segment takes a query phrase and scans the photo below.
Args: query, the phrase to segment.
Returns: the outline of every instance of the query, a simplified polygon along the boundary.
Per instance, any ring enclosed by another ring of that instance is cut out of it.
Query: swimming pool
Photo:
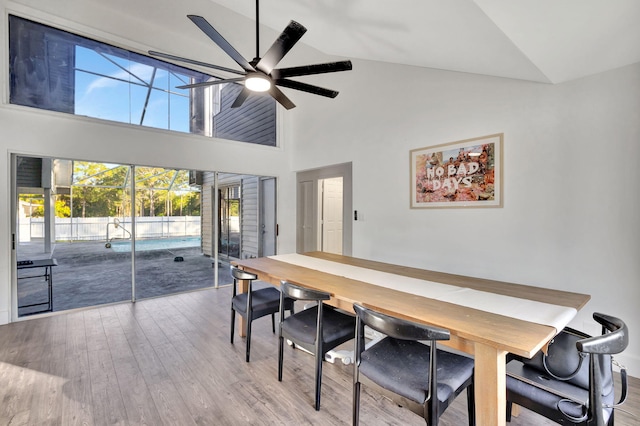
[[[179,238],[170,238],[150,239],[136,240],[135,247],[135,251],[167,250],[181,248],[200,247],[201,243],[201,237],[181,237]],[[130,239],[125,241],[111,241],[111,249],[115,252],[131,252],[131,243]]]

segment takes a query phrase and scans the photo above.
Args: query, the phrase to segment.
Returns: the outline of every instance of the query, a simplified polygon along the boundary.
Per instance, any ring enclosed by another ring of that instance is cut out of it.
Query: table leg
[[[244,317],[238,315],[239,319],[238,326],[238,334],[241,338],[246,336],[246,321]],[[249,286],[249,282],[245,280],[238,280],[238,293],[246,293],[248,290]]]
[[[476,424],[479,426],[505,426],[506,422],[506,351],[501,350],[480,343],[476,343],[474,352],[475,366],[475,384]]]

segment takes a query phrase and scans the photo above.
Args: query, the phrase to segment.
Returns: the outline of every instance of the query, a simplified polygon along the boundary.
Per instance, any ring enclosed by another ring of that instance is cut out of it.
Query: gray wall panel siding
[[[276,146],[276,122],[275,118],[276,102],[268,95],[261,95],[251,94],[241,108],[229,108],[244,86],[236,84],[228,84],[222,90],[221,112],[214,117],[214,137],[229,139],[271,146]]]
[[[20,188],[42,188],[42,158],[28,157],[17,157],[17,187]]]
[[[259,178],[254,176],[245,176],[242,181],[242,216],[241,221],[242,243],[242,258],[258,257],[258,207],[258,188]]]
[[[212,197],[212,190],[214,183],[214,173],[205,172],[203,175],[203,179],[201,195],[202,199],[201,198],[202,236],[202,250],[204,255],[212,257],[213,255],[212,245],[213,231],[214,233],[213,221],[215,216],[213,212],[214,205]]]
[[[259,204],[258,200],[259,176],[241,175],[220,173],[218,187],[220,188],[237,185],[241,185],[241,236],[242,258],[257,257],[259,244],[258,221]],[[214,205],[212,197],[214,182],[214,173],[207,172],[203,173],[202,195],[202,248],[204,255],[213,256],[212,241],[214,229],[213,222],[216,216],[213,211]]]

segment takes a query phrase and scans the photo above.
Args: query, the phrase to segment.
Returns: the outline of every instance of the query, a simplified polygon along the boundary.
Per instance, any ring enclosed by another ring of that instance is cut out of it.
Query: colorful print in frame
[[[410,208],[455,207],[502,207],[502,155],[503,133],[411,150],[410,155],[411,184],[410,188],[411,200]]]

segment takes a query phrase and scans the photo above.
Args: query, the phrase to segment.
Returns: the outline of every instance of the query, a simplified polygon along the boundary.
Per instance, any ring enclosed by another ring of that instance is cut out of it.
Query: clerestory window
[[[10,103],[19,105],[132,124],[271,146],[276,146],[276,102],[269,96],[252,96],[242,107],[233,109],[230,106],[242,87],[234,83],[215,85],[205,89],[175,89],[180,85],[206,81],[216,77],[149,57],[15,16],[9,15]]]

